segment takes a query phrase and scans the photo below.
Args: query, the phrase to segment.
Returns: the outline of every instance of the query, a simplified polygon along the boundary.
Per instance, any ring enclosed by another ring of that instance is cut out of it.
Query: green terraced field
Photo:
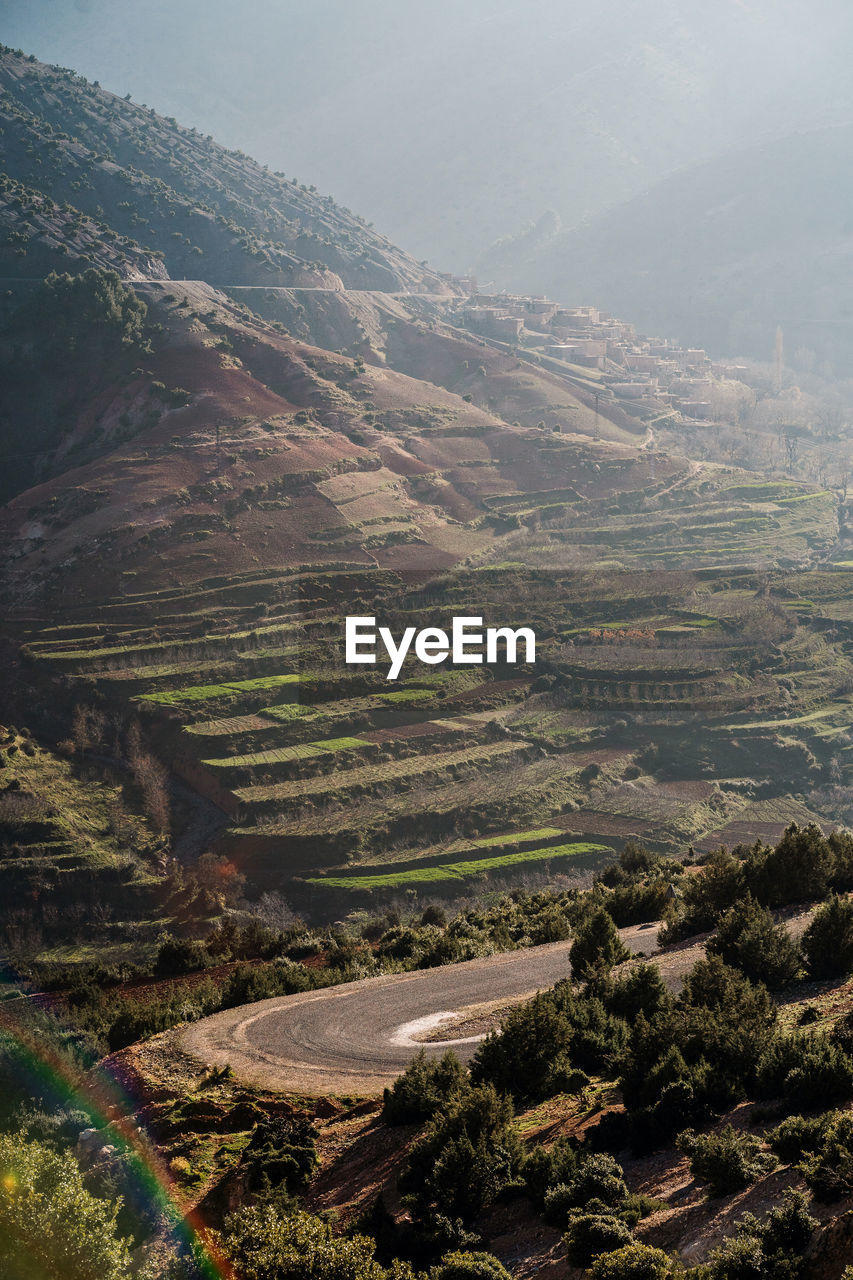
[[[262,677],[213,685],[190,686],[183,689],[139,695],[140,700],[166,705],[177,704],[185,702],[214,700],[231,696],[241,693],[259,691],[295,683],[299,683],[300,677],[296,674]]]
[[[542,849],[458,862],[378,875],[311,878],[309,884],[351,891],[412,886],[461,879],[488,871],[514,868],[524,864],[549,863],[590,854],[612,855],[614,851],[610,846],[581,842],[576,842]]]
[[[415,689],[411,690],[400,690],[387,693],[379,693],[377,696],[386,702],[404,704],[416,703],[430,700],[435,696],[433,690],[426,690]]]
[[[305,796],[338,791],[342,793],[353,788],[379,786],[389,783],[399,783],[406,779],[423,777],[436,772],[443,772],[462,766],[481,766],[520,753],[526,744],[513,741],[507,743],[485,744],[454,752],[438,753],[428,759],[423,757],[408,758],[312,778],[288,781],[275,784],[242,788],[234,792],[240,800],[248,804],[292,801],[298,801]]]
[[[547,839],[562,834],[558,828],[544,827],[537,829],[506,834],[492,837],[484,837],[471,842],[471,847],[491,847],[537,839]]]
[[[365,740],[353,737],[342,737],[252,753],[241,756],[222,757],[202,760],[203,765],[216,768],[249,768],[266,764],[285,763],[298,759],[306,759],[317,755],[332,754],[345,750],[354,750],[372,745]]]
[[[302,703],[287,703],[264,708],[264,716],[273,718],[278,721],[285,723],[295,720],[315,718],[322,713],[315,708]]]

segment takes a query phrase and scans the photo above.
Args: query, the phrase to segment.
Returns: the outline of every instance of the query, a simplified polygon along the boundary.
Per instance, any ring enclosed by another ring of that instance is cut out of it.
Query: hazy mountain
[[[675,171],[772,137],[850,120],[853,91],[847,64],[853,18],[844,0],[723,0],[712,6],[692,0],[608,0],[585,6],[554,0],[471,0],[417,5],[378,0],[352,5],[343,0],[248,0],[238,7],[219,0],[84,0],[60,6],[41,0],[4,0],[2,37],[150,103],[348,202],[412,252],[449,269],[468,269],[493,241],[517,234],[552,208],[566,227],[631,197]]]
[[[849,295],[853,265],[853,179],[850,168],[853,128],[843,127],[791,136],[698,166],[662,182],[643,195],[570,232],[543,225],[525,241],[516,242],[500,264],[511,284],[526,284],[595,303],[629,317],[648,332],[676,333],[682,340],[720,351],[771,358],[777,325],[782,325],[789,354],[802,347],[841,370],[849,370],[853,314]]]
[[[204,278],[215,284],[326,286],[391,290],[442,291],[445,285],[357,217],[312,189],[270,172],[241,152],[229,152],[212,139],[100,88],[70,71],[46,65],[0,45],[0,164],[5,175],[61,205],[67,204],[112,228],[109,239],[129,239],[162,259],[172,278]],[[26,227],[19,229],[25,240],[0,247],[5,275],[38,274],[28,257]],[[80,257],[64,236],[55,247],[62,257]]]

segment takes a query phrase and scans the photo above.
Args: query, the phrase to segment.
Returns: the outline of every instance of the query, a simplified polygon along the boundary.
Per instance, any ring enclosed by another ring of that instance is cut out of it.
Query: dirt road
[[[299,1094],[373,1096],[398,1076],[422,1046],[430,1056],[440,1056],[450,1046],[464,1060],[473,1053],[482,1035],[436,1041],[435,1029],[474,1008],[531,995],[569,975],[569,942],[560,942],[433,969],[364,980],[319,991],[269,999],[216,1014],[186,1028],[180,1036],[180,1047],[211,1067],[230,1066],[238,1077],[259,1086]],[[624,943],[634,952],[652,953],[656,945],[658,923],[620,930]]]

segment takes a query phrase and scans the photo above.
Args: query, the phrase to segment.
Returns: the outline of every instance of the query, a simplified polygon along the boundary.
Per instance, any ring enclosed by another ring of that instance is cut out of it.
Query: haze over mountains
[[[334,0],[304,6],[257,0],[241,7],[239,24],[230,5],[189,0],[177,10],[166,1],[82,0],[64,7],[8,0],[2,38],[140,98],[352,205],[413,254],[447,270],[477,269],[482,280],[636,313],[652,327],[708,345],[738,341],[748,354],[765,355],[777,322],[797,326],[827,302],[827,280],[799,268],[780,299],[773,280],[808,250],[813,211],[847,202],[846,168],[815,165],[806,134],[853,121],[853,93],[845,65],[851,32],[850,8],[837,0],[703,4],[671,1],[653,6],[618,0],[589,8],[542,0],[520,5],[484,0],[419,7],[375,0],[356,8]],[[756,217],[753,205],[776,189],[785,208],[785,243],[767,255],[766,216]],[[757,160],[752,194],[736,184]],[[826,340],[816,355],[833,359],[833,341]],[[830,282],[829,314],[840,306]]]

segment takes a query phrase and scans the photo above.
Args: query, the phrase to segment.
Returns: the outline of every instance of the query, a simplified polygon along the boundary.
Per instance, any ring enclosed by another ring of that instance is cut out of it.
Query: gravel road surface
[[[318,991],[268,999],[219,1013],[187,1027],[180,1036],[180,1047],[210,1067],[230,1066],[238,1078],[266,1088],[307,1095],[373,1096],[396,1078],[422,1046],[429,1056],[441,1056],[449,1046],[464,1060],[472,1055],[481,1035],[421,1043],[421,1038],[473,1007],[530,996],[569,975],[569,942],[559,942],[428,970],[372,978]],[[647,954],[655,951],[658,923],[620,930],[628,949]]]

